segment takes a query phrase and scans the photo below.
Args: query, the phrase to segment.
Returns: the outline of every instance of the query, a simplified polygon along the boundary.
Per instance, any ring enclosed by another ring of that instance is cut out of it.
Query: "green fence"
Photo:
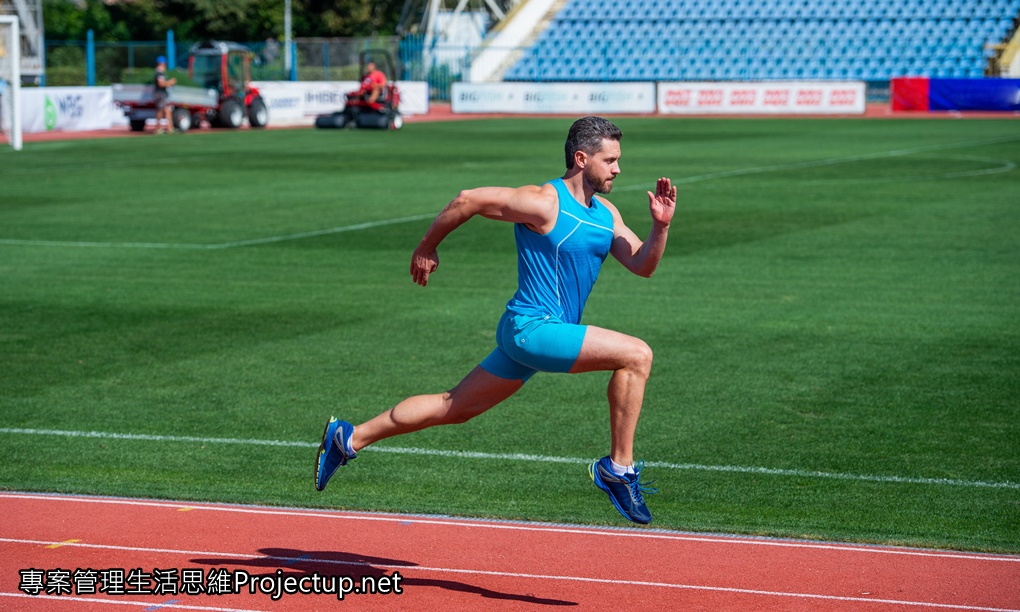
[[[338,81],[360,79],[359,56],[364,50],[385,49],[397,62],[396,74],[390,77],[399,80],[428,81],[433,100],[448,100],[451,83],[463,79],[467,72],[467,51],[462,48],[441,48],[425,49],[422,34],[403,37],[382,37],[315,39],[299,38],[291,43],[296,64],[289,71],[285,65],[284,45],[274,39],[242,43],[252,51],[252,80]],[[48,86],[77,86],[148,82],[152,79],[156,57],[168,56],[172,76],[186,84],[189,49],[195,44],[191,41],[174,41],[171,32],[166,41],[46,41],[46,67],[44,84]]]
[[[157,56],[165,56],[171,59],[169,68],[182,72],[187,71],[189,51],[195,43],[187,41],[174,43],[172,38],[167,41],[133,41],[119,42],[97,41],[46,41],[46,86],[60,86],[107,85],[120,82],[143,82],[152,78]],[[257,80],[359,80],[359,53],[364,50],[385,48],[395,59],[400,57],[400,40],[396,36],[352,39],[296,39],[293,48],[296,64],[292,70],[287,71],[282,44],[274,40],[242,43],[252,51],[252,79]]]
[[[171,59],[170,65],[177,68],[170,71],[181,80],[186,80],[189,50],[194,43],[184,42],[175,44],[162,41],[136,41],[118,42],[96,41],[90,45],[89,41],[46,41],[46,56],[45,86],[77,86],[148,82],[152,79],[157,57],[165,56]],[[253,53],[251,68],[253,80],[287,80],[281,45],[271,41],[245,44]]]

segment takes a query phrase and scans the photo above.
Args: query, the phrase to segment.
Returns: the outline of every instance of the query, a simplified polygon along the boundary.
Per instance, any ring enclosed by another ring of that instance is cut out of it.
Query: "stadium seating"
[[[688,80],[845,79],[886,80],[895,76],[982,77],[988,58],[985,44],[999,42],[1015,29],[1020,9],[1020,0],[569,0],[523,56],[503,75],[505,80],[550,81],[592,80],[605,81]]]

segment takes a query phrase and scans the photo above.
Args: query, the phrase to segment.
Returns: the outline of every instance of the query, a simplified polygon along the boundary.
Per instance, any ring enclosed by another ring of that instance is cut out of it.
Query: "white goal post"
[[[20,93],[21,81],[20,33],[18,17],[11,15],[0,15],[0,132],[15,151],[22,149],[22,130]]]

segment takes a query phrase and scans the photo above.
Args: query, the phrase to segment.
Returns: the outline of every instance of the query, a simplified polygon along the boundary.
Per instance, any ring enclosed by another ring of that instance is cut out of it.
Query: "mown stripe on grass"
[[[436,212],[409,216],[304,232],[220,243],[177,243],[66,241],[15,239],[0,239],[0,245],[25,246],[48,246],[72,248],[124,248],[147,249],[208,250],[218,250],[283,242],[361,230],[434,218]]]
[[[685,177],[673,180],[673,184],[685,184],[717,179],[728,178],[781,171],[820,167],[901,156],[929,152],[1007,143],[1018,140],[1016,136],[952,143],[947,143],[909,148],[883,151],[843,157],[827,158],[773,165],[735,169]],[[1015,164],[1006,160],[994,160],[998,163],[1003,163],[1003,167],[983,170],[977,173],[948,173],[944,178],[954,178],[1010,171],[1015,169]],[[617,189],[623,191],[648,189],[648,184],[623,186]]]
[[[110,242],[37,240],[23,239],[0,239],[0,245],[21,246],[41,246],[75,248],[121,248],[199,250],[216,250],[259,245],[302,239],[422,220],[434,217],[436,213],[418,215],[304,232],[244,240],[205,244],[200,243]],[[851,156],[807,160],[782,164],[736,169],[678,178],[673,184],[682,184],[780,171],[811,168],[930,152],[1007,143],[1020,139],[1014,136],[930,145],[901,149],[881,151]],[[995,167],[973,171],[947,173],[940,178],[956,178],[1010,172],[1017,166],[1009,160],[978,158],[1001,165]],[[645,190],[650,187],[645,184],[620,186],[617,191]]]
[[[688,471],[706,471],[806,478],[816,478],[868,482],[903,484],[942,485],[976,488],[987,488],[1020,490],[1020,483],[979,481],[958,479],[859,474],[747,466],[713,465],[648,461],[645,465],[649,467]],[[317,442],[230,438],[222,438],[86,431],[75,431],[23,428],[0,428],[0,434],[55,436],[165,442],[311,448],[319,447]],[[401,454],[443,457],[449,458],[575,464],[587,465],[592,459],[513,453],[493,453],[390,446],[376,444],[364,450]]]

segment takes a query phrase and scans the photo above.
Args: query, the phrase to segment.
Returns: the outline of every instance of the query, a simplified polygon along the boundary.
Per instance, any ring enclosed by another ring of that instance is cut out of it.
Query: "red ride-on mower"
[[[400,98],[399,90],[392,80],[396,74],[396,64],[387,50],[366,50],[359,54],[359,64],[362,80],[360,89],[345,94],[345,107],[340,111],[317,117],[315,122],[316,128],[334,129],[355,127],[397,130],[403,126],[403,119],[398,109]],[[384,85],[379,79],[379,72],[386,76]],[[375,89],[379,89],[378,93],[373,95]]]

